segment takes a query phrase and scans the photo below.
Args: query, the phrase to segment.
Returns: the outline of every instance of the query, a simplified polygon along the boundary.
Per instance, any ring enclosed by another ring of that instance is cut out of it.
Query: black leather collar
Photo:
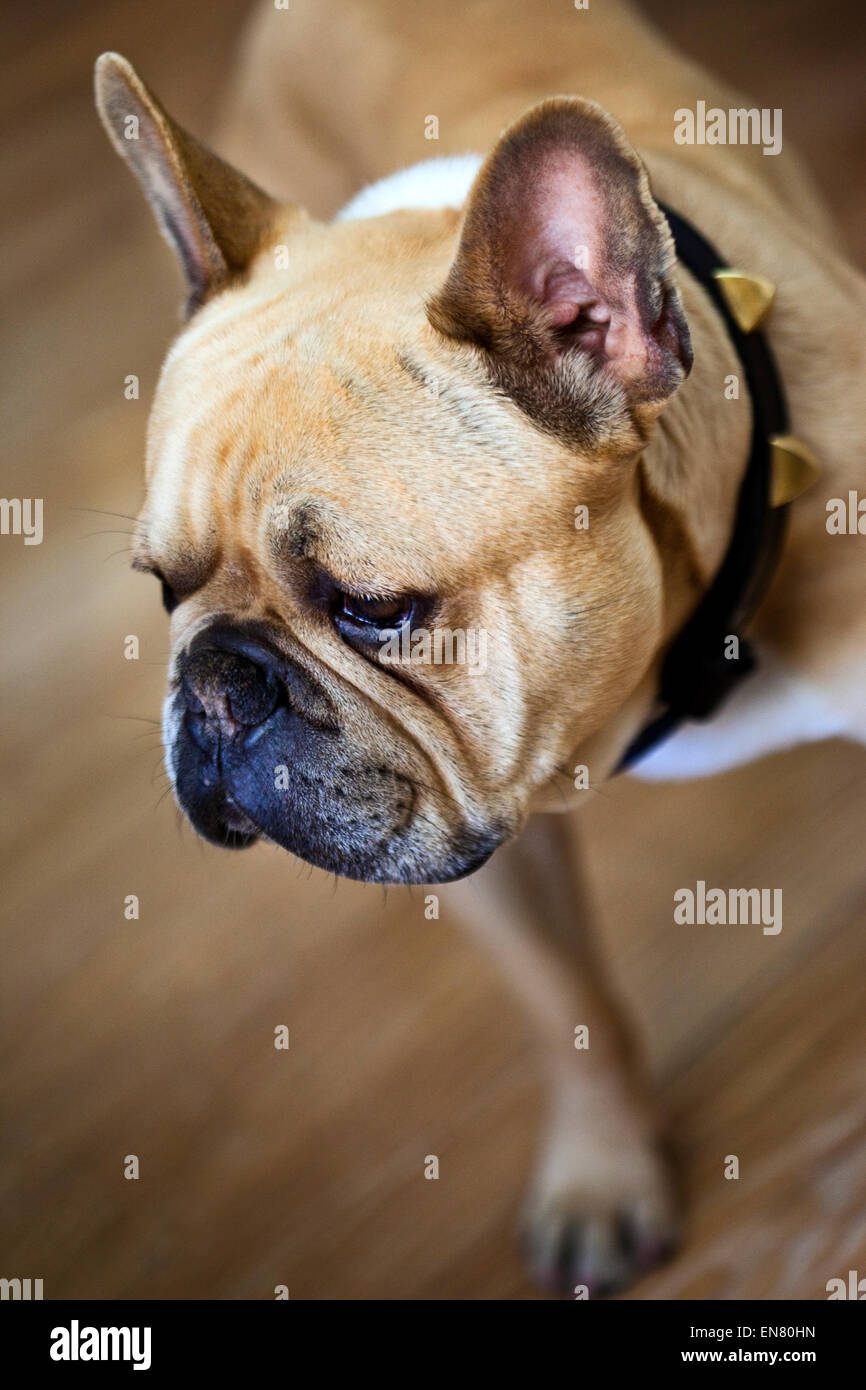
[[[787,521],[787,506],[770,506],[771,435],[784,435],[789,427],[783,387],[766,337],[759,330],[746,334],[736,324],[712,272],[727,268],[724,259],[694,226],[660,203],[671,229],[678,259],[701,284],[717,308],[740,359],[753,410],[751,452],[740,490],[734,527],[728,549],[712,583],[694,613],[668,649],[661,671],[657,713],[628,746],[616,770],[628,769],[687,720],[707,720],[740,681],[756,667],[755,654],[740,632],[758,606],[778,563]],[[732,634],[739,638],[739,659],[725,659],[726,639]]]

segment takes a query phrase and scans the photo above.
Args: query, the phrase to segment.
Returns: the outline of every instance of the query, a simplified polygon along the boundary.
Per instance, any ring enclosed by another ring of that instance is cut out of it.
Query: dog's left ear
[[[128,163],[141,184],[160,227],[179,258],[189,289],[188,311],[192,311],[244,269],[265,243],[280,208],[274,200],[178,125],[155,98],[126,59],[115,53],[105,53],[96,62],[95,87],[97,108],[113,146]]]
[[[678,291],[670,275],[676,256],[667,222],[651,195],[646,170],[618,124],[596,103],[580,98],[554,98],[530,110],[506,131],[479,173],[468,200],[457,253],[444,286],[427,307],[432,326],[452,337],[484,347],[504,388],[547,427],[560,423],[573,434],[575,421],[564,418],[595,390],[596,409],[612,407],[610,388],[643,423],[653,416],[688,374],[692,361],[690,338]]]

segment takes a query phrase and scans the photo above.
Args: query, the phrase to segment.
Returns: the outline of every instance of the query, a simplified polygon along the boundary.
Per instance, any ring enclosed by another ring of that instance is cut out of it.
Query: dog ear
[[[485,348],[502,386],[546,426],[581,434],[573,413],[592,396],[595,408],[610,417],[617,395],[635,417],[652,418],[689,372],[692,360],[689,333],[677,288],[670,275],[676,257],[668,224],[652,197],[645,167],[616,122],[596,102],[561,96],[533,108],[506,131],[480,170],[468,199],[457,254],[444,285],[428,306],[428,319],[441,333]]]
[[[280,206],[254,184],[175,123],[122,56],[109,52],[98,58],[95,70],[96,106],[114,148],[126,160],[140,182],[162,232],[179,257],[189,290],[189,313],[244,269],[265,241]]]

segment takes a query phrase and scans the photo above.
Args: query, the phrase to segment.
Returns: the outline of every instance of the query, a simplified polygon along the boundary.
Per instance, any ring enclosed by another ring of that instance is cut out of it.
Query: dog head
[[[534,794],[558,774],[569,752],[611,718],[647,673],[664,627],[661,563],[643,513],[637,462],[658,414],[690,369],[689,334],[671,272],[673,246],[640,161],[611,117],[589,101],[561,97],[535,108],[505,133],[480,170],[464,209],[409,210],[324,224],[273,200],[172,122],[124,59],[108,54],[97,65],[97,101],[110,138],[138,177],[184,271],[189,297],[186,322],[163,367],[149,426],[146,499],[137,528],[135,565],[158,576],[171,617],[172,654],[163,724],[167,763],[180,805],[198,831],[218,844],[241,846],[263,835],[311,863],[350,877],[387,882],[441,882],[470,872],[521,825]]]

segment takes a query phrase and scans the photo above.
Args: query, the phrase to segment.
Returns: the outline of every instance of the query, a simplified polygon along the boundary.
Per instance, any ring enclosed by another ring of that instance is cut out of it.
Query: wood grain
[[[161,773],[157,727],[167,638],[156,585],[128,570],[125,547],[140,497],[145,415],[163,350],[177,322],[178,286],[169,256],[91,112],[90,66],[98,51],[115,46],[136,61],[178,117],[200,132],[212,124],[246,7],[231,0],[199,4],[96,0],[73,7],[7,6],[0,105],[2,177],[3,450],[5,495],[45,498],[44,545],[2,538],[4,692],[2,1274],[44,1278],[46,1297],[270,1298],[280,1282],[298,1299],[532,1299],[511,1239],[542,1100],[530,1034],[487,961],[462,937],[444,894],[440,921],[425,920],[422,893],[338,883],[264,847],[236,857],[202,846],[178,819]],[[634,1298],[823,1298],[826,1279],[866,1265],[866,1031],[862,987],[866,954],[866,755],[829,743],[694,786],[651,788],[622,781],[600,793],[584,822],[606,952],[648,1041],[691,1214],[683,1254],[633,1293]],[[785,105],[786,133],[805,149],[855,251],[863,228],[863,22],[854,3],[749,5],[670,7],[657,0],[649,8],[694,53],[770,105]],[[753,883],[783,888],[786,917],[778,938],[751,928],[675,927],[671,895],[699,877],[719,886]],[[124,400],[123,378],[140,375],[142,400]],[[139,635],[141,660],[123,660],[123,638]],[[123,1179],[125,1154],[141,1158],[140,1181]],[[124,920],[124,897],[140,896],[140,921]],[[424,1158],[439,1155],[440,1181],[424,1181]],[[290,1050],[274,1050],[273,1028],[289,1025]],[[740,1179],[723,1178],[725,1155],[739,1155]]]

